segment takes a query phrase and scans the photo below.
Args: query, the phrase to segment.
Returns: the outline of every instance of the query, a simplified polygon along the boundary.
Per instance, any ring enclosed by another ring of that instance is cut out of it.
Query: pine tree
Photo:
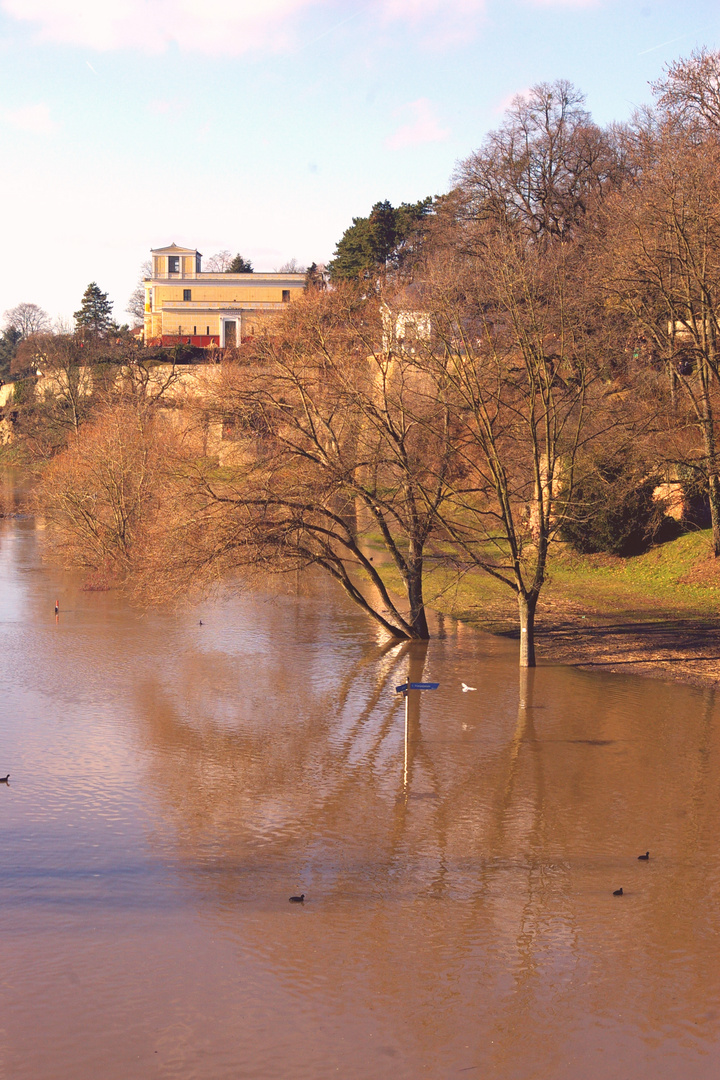
[[[321,270],[314,261],[307,269],[305,273],[305,282],[304,287],[305,291],[320,291],[325,289],[325,281]]]
[[[228,273],[253,273],[253,267],[250,261],[245,259],[238,253],[231,262],[226,271]]]
[[[8,325],[0,336],[0,379],[3,378],[10,372],[11,362],[17,351],[18,344],[22,337],[21,332],[16,328]]]
[[[328,264],[332,281],[355,280],[360,277],[373,277],[387,269],[397,268],[412,248],[413,238],[423,232],[423,221],[432,211],[433,201],[430,196],[414,204],[403,203],[395,209],[387,199],[375,204],[367,218],[360,217],[352,219],[352,224],[344,233],[337,245],[334,259]]]
[[[87,287],[82,299],[81,308],[74,313],[76,331],[96,336],[104,336],[115,326],[112,317],[112,304],[109,300],[107,294],[102,291],[96,283],[92,282]]]

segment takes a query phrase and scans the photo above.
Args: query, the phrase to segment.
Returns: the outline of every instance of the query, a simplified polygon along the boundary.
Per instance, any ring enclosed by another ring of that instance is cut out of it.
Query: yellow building
[[[173,344],[184,340],[196,345],[225,347],[239,344],[244,337],[252,336],[271,313],[280,311],[303,292],[305,278],[303,273],[206,273],[201,271],[201,254],[196,250],[172,245],[152,250],[152,276],[145,280],[145,304],[144,337],[147,344]]]

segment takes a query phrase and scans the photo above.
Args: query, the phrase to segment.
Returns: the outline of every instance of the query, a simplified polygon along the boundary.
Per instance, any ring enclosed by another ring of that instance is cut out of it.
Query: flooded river
[[[713,691],[547,666],[519,681],[514,643],[478,635],[448,620],[427,649],[385,646],[364,617],[331,591],[271,597],[251,592],[179,613],[140,615],[112,593],[83,592],[78,578],[41,563],[32,521],[0,522],[0,776],[11,775],[0,789],[0,1079],[5,1080],[285,1080],[479,1077],[483,1080],[715,1079],[720,1069],[720,710]],[[394,689],[409,676],[441,683],[407,702]]]

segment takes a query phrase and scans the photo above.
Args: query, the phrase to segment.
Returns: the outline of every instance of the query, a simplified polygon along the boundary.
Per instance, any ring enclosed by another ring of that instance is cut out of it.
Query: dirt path
[[[674,680],[701,686],[720,684],[720,618],[686,610],[672,613],[647,602],[643,610],[625,608],[618,604],[612,613],[549,593],[541,600],[536,623],[536,651],[538,662],[564,664],[602,671],[630,673],[648,677]],[[519,636],[517,625],[508,624],[508,606],[485,601],[481,607],[452,614],[484,630],[514,638]]]
[[[701,686],[720,684],[720,621],[713,622],[682,618],[647,621],[619,620],[606,621],[587,617],[544,626],[537,635],[537,651],[539,660],[580,666],[588,669],[627,673],[685,682]]]

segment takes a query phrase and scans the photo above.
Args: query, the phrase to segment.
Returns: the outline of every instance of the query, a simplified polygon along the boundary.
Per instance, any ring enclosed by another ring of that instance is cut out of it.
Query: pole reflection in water
[[[17,1080],[113,1080],[157,1076],[180,1080],[433,1078],[466,1073],[499,1080],[714,1079],[720,1040],[720,785],[720,711],[712,691],[547,667],[517,674],[516,643],[479,636],[449,619],[431,644],[376,643],[369,622],[330,590],[290,583],[288,595],[241,594],[193,613],[137,615],[112,593],[84,593],[75,578],[39,562],[32,522],[11,521],[0,528],[0,775],[12,774],[0,791],[3,860],[0,878],[0,1075]],[[440,690],[400,700],[396,684],[439,680]],[[463,695],[463,679],[479,689]],[[51,610],[60,597],[59,625]]]
[[[428,641],[414,641],[405,643],[403,650],[408,658],[407,682],[408,688],[404,693],[404,754],[403,787],[407,798],[409,781],[412,765],[412,758],[420,736],[420,705],[422,690],[409,688],[411,683],[422,682],[428,648]]]

